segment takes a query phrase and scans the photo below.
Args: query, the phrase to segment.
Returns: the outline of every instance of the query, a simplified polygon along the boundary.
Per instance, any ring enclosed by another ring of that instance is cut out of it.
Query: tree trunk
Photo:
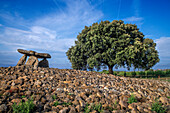
[[[113,66],[108,65],[109,69],[109,74],[113,74]]]

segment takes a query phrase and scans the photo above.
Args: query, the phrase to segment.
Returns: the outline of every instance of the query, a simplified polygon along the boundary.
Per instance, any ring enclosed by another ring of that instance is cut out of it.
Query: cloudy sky
[[[170,17],[169,13],[170,9],[170,0],[0,0],[0,66],[15,66],[22,55],[15,50],[19,49],[34,50],[38,52],[50,53],[53,58],[49,59],[50,67],[63,68],[71,68],[71,64],[67,58],[65,52],[73,45],[77,35],[83,29],[85,25],[88,26],[95,22],[99,22],[102,20],[107,20],[111,21],[116,20],[122,20],[126,23],[138,24],[137,25],[142,33],[143,32],[146,38],[150,38],[154,40],[157,44],[157,50],[159,51],[160,59],[159,63],[153,67],[154,69],[159,68],[170,68],[170,26]]]

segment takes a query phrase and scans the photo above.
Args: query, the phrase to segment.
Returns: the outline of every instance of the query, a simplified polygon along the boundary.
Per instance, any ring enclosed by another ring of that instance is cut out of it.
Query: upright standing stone
[[[17,64],[17,66],[20,66],[25,64],[27,57],[27,55],[25,53],[20,59]]]
[[[27,62],[26,61],[26,65],[33,66],[34,67],[38,67],[38,58],[34,56],[30,56]]]
[[[45,57],[44,59],[40,61],[38,67],[49,67],[48,59],[47,61]]]

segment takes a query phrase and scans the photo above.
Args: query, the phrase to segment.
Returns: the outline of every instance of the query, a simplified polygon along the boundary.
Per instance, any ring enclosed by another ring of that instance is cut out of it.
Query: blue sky
[[[65,52],[73,45],[77,35],[83,29],[85,25],[88,26],[95,22],[99,22],[102,20],[107,20],[111,21],[116,20],[122,20],[126,23],[136,24],[140,30],[145,36],[145,38],[150,38],[154,40],[157,44],[157,49],[159,53],[160,57],[160,62],[152,68],[154,69],[163,68],[170,68],[170,26],[170,12],[170,1],[168,0],[0,0],[0,66],[15,66],[22,55],[15,50],[19,49],[34,50],[38,52],[50,53],[53,58],[49,59],[50,67],[63,68],[71,68],[71,64],[67,58]]]

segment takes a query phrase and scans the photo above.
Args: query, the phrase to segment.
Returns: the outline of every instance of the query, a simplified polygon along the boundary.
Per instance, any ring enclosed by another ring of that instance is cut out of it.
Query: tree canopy
[[[90,69],[95,69],[99,70],[103,65],[104,67],[108,66],[109,70],[109,73],[113,73],[113,67],[117,68],[120,67],[125,67],[129,69],[133,66],[135,68],[145,69],[149,69],[156,64],[159,60],[158,53],[156,49],[155,50],[156,44],[157,43],[154,43],[152,39],[146,38],[145,40],[143,33],[139,31],[139,30],[135,24],[125,24],[123,21],[119,20],[115,20],[111,22],[107,21],[102,21],[99,23],[95,23],[88,27],[86,25],[85,27],[82,31],[77,37],[77,41],[75,41],[75,46],[72,46],[66,53],[68,57],[68,58],[72,64],[72,68],[75,69],[83,70]]]

